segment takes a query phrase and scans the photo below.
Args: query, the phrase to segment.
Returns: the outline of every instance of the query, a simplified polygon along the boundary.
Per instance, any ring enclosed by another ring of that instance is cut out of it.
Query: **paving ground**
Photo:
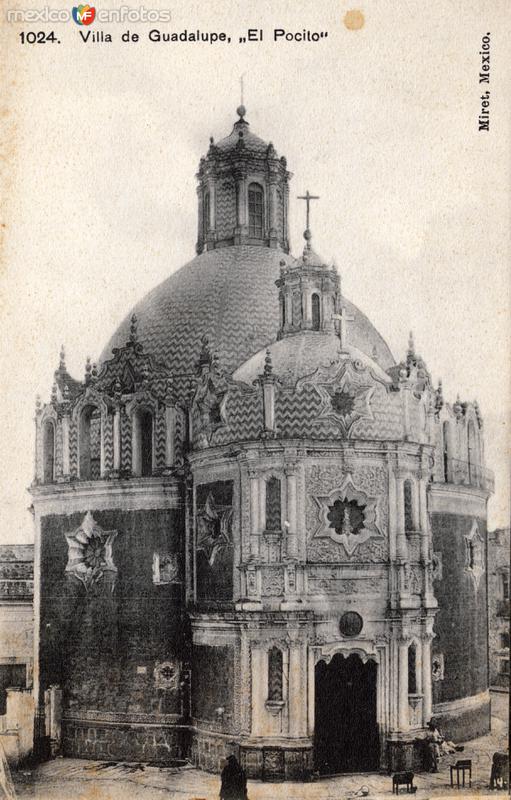
[[[14,775],[17,797],[38,800],[153,800],[173,798],[184,800],[212,800],[219,796],[219,778],[192,768],[175,770],[134,764],[113,765],[76,759],[57,759],[40,766],[32,772],[21,772]],[[492,692],[492,730],[490,734],[466,744],[462,757],[473,759],[473,789],[451,790],[449,783],[449,767],[461,754],[442,758],[439,774],[416,775],[417,800],[425,800],[430,797],[507,796],[507,792],[489,792],[489,781],[492,752],[507,748],[508,718],[508,694]],[[392,797],[391,778],[377,774],[358,774],[323,780],[313,783],[296,783],[274,784],[250,781],[248,789],[249,800],[341,800],[354,797],[363,784],[368,787],[370,800]]]

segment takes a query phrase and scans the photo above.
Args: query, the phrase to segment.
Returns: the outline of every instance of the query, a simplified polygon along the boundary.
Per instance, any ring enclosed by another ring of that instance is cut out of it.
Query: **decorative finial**
[[[93,381],[97,380],[98,374],[97,364],[95,363],[92,364],[91,375],[91,380]]]
[[[482,415],[477,400],[474,400],[473,404],[476,417],[478,424],[480,428],[482,427],[483,423]]]
[[[316,199],[320,199],[319,196],[315,196],[310,194],[309,190],[307,190],[304,196],[298,196],[297,199],[302,199],[306,201],[306,229],[303,234],[306,241],[306,249],[310,249],[310,242],[312,235],[310,229],[310,201]]]
[[[138,335],[137,329],[138,325],[138,321],[137,317],[134,313],[131,318],[130,329],[130,340],[134,345],[137,341]]]
[[[36,413],[38,413],[40,412],[42,407],[41,398],[39,394],[37,394],[35,403]]]
[[[244,105],[244,73],[240,77],[240,104],[236,110],[236,112],[240,118],[242,121],[246,113],[246,109]]]
[[[438,414],[442,408],[444,404],[443,393],[443,388],[442,381],[440,378],[438,382],[438,387],[435,393],[435,409]]]
[[[453,411],[457,419],[460,419],[463,413],[463,407],[460,401],[460,397],[458,393],[457,396],[456,401],[453,406]]]
[[[66,369],[65,358],[65,352],[64,345],[62,345],[60,350],[59,359],[59,370],[65,371],[64,370]]]
[[[408,354],[413,356],[414,354],[415,356],[415,348],[413,332],[411,331],[409,332],[408,347]]]
[[[117,376],[114,383],[113,389],[114,399],[118,402],[120,401],[122,394],[122,385],[119,376]]]
[[[68,384],[66,383],[63,388],[63,398],[65,403],[68,403],[70,398],[70,392]]]
[[[165,397],[167,404],[171,404],[175,401],[174,384],[174,380],[172,375],[166,379]]]
[[[268,348],[266,351],[264,367],[263,373],[266,378],[272,375],[273,371],[272,359],[270,350]]]
[[[207,335],[203,335],[201,339],[201,345],[202,345],[197,366],[200,372],[205,366],[209,367],[212,363],[213,359],[209,343],[209,339]]]
[[[91,366],[91,361],[90,356],[87,356],[86,360],[85,371],[85,383],[87,384],[90,382],[92,365]]]
[[[57,384],[55,381],[52,386],[51,397],[51,403],[56,405],[57,401]]]

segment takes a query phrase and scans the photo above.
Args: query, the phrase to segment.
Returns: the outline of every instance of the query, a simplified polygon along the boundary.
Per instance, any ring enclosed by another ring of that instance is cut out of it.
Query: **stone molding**
[[[489,496],[487,492],[477,488],[473,487],[450,484],[444,484],[434,483],[429,486],[428,501],[428,510],[430,514],[439,513],[443,513],[461,516],[475,516],[485,520],[487,516],[487,501]]]
[[[103,480],[53,485],[45,487],[32,487],[32,493],[34,506],[37,514],[41,516],[52,514],[71,514],[79,511],[117,509],[125,511],[157,509],[169,509],[181,507],[179,482],[167,478],[149,477],[147,478],[134,478],[127,480]]]
[[[461,714],[469,710],[476,709],[490,702],[490,693],[488,689],[475,695],[470,696],[440,703],[433,705],[433,715],[448,714]]]

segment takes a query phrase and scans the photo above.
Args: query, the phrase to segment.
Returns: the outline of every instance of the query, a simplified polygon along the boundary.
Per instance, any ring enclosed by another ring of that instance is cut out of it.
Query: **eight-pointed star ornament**
[[[68,545],[68,561],[65,569],[66,573],[75,577],[81,581],[87,590],[94,584],[99,581],[105,572],[117,573],[117,569],[113,561],[113,543],[118,533],[116,530],[103,530],[95,521],[90,511],[88,511],[79,527],[72,532],[65,534]]]
[[[375,419],[369,402],[375,390],[375,385],[368,385],[367,378],[363,367],[357,370],[351,361],[347,361],[332,373],[336,365],[328,367],[319,367],[314,374],[301,382],[303,386],[310,384],[320,396],[321,406],[318,412],[317,419],[329,418],[337,423],[343,437],[348,438],[356,422],[362,419]]]

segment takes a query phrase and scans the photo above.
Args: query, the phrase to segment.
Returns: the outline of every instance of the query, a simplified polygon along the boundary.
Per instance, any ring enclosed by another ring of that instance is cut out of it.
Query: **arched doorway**
[[[345,658],[338,652],[327,665],[323,660],[316,665],[315,678],[315,728],[314,743],[315,767],[322,774],[375,771],[379,766],[379,743],[376,713],[377,664],[370,660],[364,663],[358,655],[352,654]]]

